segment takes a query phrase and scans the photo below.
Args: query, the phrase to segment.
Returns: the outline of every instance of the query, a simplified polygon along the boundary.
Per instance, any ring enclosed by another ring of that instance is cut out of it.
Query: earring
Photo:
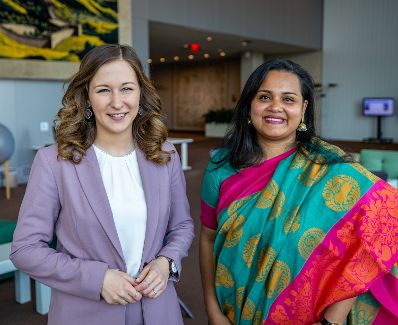
[[[297,129],[297,131],[304,132],[308,130],[306,125],[303,120],[299,125]]]
[[[89,121],[91,118],[93,114],[93,112],[91,108],[91,106],[87,107],[84,111],[84,115],[86,120]]]
[[[140,105],[137,113],[140,117],[143,113],[143,110],[141,106]]]
[[[247,124],[249,125],[253,124],[252,123],[250,116],[247,118]]]

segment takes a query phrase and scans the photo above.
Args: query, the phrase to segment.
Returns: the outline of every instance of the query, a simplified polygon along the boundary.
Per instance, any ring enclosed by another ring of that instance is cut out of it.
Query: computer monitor
[[[387,98],[363,98],[362,107],[362,114],[365,116],[390,116],[394,115],[394,98],[389,98],[385,97]]]

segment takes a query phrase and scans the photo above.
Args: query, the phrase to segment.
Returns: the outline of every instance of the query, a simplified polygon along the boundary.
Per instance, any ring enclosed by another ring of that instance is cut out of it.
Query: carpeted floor
[[[217,139],[207,139],[200,134],[172,133],[169,136],[178,137],[189,137],[194,138],[194,142],[189,145],[189,164],[193,169],[185,172],[187,184],[187,193],[191,208],[191,214],[194,220],[196,236],[190,250],[188,258],[183,260],[183,268],[182,277],[177,286],[178,295],[191,310],[196,318],[190,320],[183,312],[185,324],[207,324],[207,319],[205,313],[200,279],[198,253],[199,216],[200,202],[199,198],[201,179],[205,168],[209,158],[209,150],[217,146],[221,142]],[[21,305],[15,302],[14,283],[13,279],[0,280],[0,324],[9,325],[40,325],[47,324],[47,317],[39,315],[35,311],[34,284],[32,280],[32,301],[28,303]],[[0,189],[0,219],[17,219],[18,211],[25,189],[25,185],[21,185],[12,190],[12,199],[8,201],[5,198],[4,189]]]

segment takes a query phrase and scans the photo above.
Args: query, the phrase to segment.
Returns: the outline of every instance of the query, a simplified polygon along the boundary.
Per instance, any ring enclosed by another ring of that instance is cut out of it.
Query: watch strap
[[[174,271],[174,267],[176,269],[175,263],[174,260],[166,256],[162,255],[158,255],[157,257],[162,257],[166,258],[169,263],[169,276],[176,276],[178,272],[179,271]]]

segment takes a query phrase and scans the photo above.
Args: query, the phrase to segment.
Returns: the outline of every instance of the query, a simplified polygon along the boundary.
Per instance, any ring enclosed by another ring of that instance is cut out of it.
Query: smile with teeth
[[[264,118],[267,123],[274,124],[283,124],[285,121],[285,119],[277,117],[273,117],[269,116]]]
[[[116,118],[120,118],[124,117],[127,113],[119,113],[117,114],[107,114],[111,117]]]

